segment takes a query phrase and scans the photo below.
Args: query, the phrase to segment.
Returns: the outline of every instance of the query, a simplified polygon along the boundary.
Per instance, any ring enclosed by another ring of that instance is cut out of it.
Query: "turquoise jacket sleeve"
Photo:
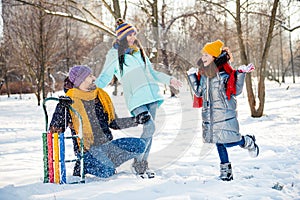
[[[97,87],[102,88],[106,87],[111,81],[115,73],[117,76],[116,72],[116,68],[117,70],[119,64],[118,60],[118,57],[117,50],[113,48],[109,50],[106,56],[106,59],[102,70],[100,74],[96,80],[95,83]]]
[[[147,66],[149,67],[149,70],[152,75],[154,78],[156,80],[161,83],[168,85],[170,85],[170,81],[172,77],[162,72],[157,71],[153,69],[152,64],[149,59],[150,58],[146,57]]]

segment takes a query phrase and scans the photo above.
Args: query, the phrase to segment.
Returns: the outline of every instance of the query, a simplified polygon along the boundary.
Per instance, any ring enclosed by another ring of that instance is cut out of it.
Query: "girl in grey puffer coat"
[[[224,181],[229,181],[233,179],[231,164],[229,161],[227,150],[226,148],[239,145],[241,147],[249,150],[250,155],[254,157],[258,155],[259,151],[258,147],[255,143],[255,137],[250,135],[242,136],[239,131],[239,124],[237,118],[236,103],[236,96],[242,93],[246,73],[250,72],[254,70],[254,66],[251,64],[247,66],[241,66],[236,72],[228,63],[230,57],[227,50],[222,52],[223,44],[220,40],[211,43],[207,43],[202,50],[203,55],[198,62],[199,68],[198,75],[193,68],[188,71],[189,79],[191,85],[197,97],[201,97],[203,102],[202,109],[202,121],[203,141],[206,143],[215,143],[218,151],[221,162],[220,167],[220,179]]]

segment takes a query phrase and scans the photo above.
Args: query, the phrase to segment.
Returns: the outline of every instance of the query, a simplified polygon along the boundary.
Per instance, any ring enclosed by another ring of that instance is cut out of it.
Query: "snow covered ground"
[[[191,95],[187,87],[183,87],[178,98],[169,98],[169,94],[165,94],[165,101],[157,114],[157,131],[154,138],[153,147],[151,152],[150,165],[157,173],[157,178],[145,180],[138,178],[132,174],[130,167],[132,160],[118,168],[118,174],[107,180],[101,180],[91,176],[86,178],[86,184],[70,184],[60,185],[43,183],[42,140],[41,136],[45,129],[45,122],[42,107],[37,106],[36,98],[32,95],[23,95],[21,100],[18,95],[10,97],[0,96],[0,200],[23,199],[128,199],[159,200],[218,199],[300,199],[300,89],[299,78],[296,85],[290,82],[280,85],[274,82],[266,81],[266,100],[264,116],[260,118],[251,118],[245,92],[238,97],[238,108],[241,134],[255,134],[260,150],[260,155],[256,158],[250,158],[247,151],[238,147],[229,148],[229,155],[233,166],[234,180],[230,182],[223,182],[218,180],[219,170],[219,161],[216,149],[213,145],[203,145],[201,138],[201,109],[192,109]],[[123,96],[112,97],[119,116],[128,116]],[[120,131],[113,131],[115,137],[138,136],[141,132],[141,127]],[[48,107],[50,118],[56,102],[49,102]],[[67,164],[68,179],[71,179],[72,164]],[[67,143],[67,156],[72,156],[71,144]],[[106,89],[111,95],[111,88]],[[63,93],[56,93],[56,97]]]

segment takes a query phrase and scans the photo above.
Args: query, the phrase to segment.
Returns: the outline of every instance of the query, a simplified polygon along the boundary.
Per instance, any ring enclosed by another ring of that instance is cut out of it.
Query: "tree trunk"
[[[159,57],[160,43],[159,29],[158,16],[158,7],[157,0],[154,0],[152,4],[151,2],[152,16],[151,20],[152,26],[152,30],[153,38],[155,42],[155,47],[157,51],[156,50],[155,61],[156,59],[155,64],[157,65],[159,61]]]
[[[167,5],[166,6],[165,1],[163,1],[162,9],[161,14],[162,30],[163,34],[162,35],[162,39],[163,43],[162,44],[162,48],[161,52],[162,54],[163,64],[168,75],[171,75],[170,69],[170,65],[168,56],[167,47],[168,43],[166,27],[165,16],[166,9]],[[171,97],[175,97],[178,92],[174,87],[170,86],[169,88],[171,93]]]
[[[45,64],[44,59],[45,61],[44,54],[44,36],[43,38],[44,30],[44,23],[43,19],[44,19],[43,15],[43,11],[39,10],[39,21],[40,19],[39,28],[39,36],[40,41],[39,48],[40,66],[40,72],[36,74],[38,74],[38,84],[37,82],[38,88],[37,86],[38,107],[40,104],[41,99],[40,96],[42,92],[42,99],[44,99],[46,98],[45,79],[45,75],[44,77],[45,71]]]
[[[265,77],[266,65],[269,51],[272,39],[273,30],[274,30],[275,21],[276,13],[279,1],[280,0],[274,0],[273,5],[268,32],[266,41],[262,55],[260,71],[258,75],[259,77],[258,90],[258,94],[259,104],[258,109],[255,108],[256,104],[255,97],[252,87],[251,74],[247,74],[246,77],[246,86],[248,98],[248,102],[250,107],[252,117],[260,117],[263,115],[265,99]],[[239,46],[241,51],[240,57],[241,55],[241,60],[243,64],[248,64],[248,61],[246,53],[243,39],[243,35],[241,22],[240,1],[241,0],[237,0],[236,3],[236,11],[237,15],[236,20]]]
[[[113,15],[115,18],[115,20],[122,17],[120,7],[120,5],[119,0],[113,0]],[[118,92],[118,80],[116,76],[113,76],[113,82],[114,90],[112,94],[115,96],[117,96]],[[125,16],[123,16],[123,17],[125,20]]]
[[[6,89],[7,91],[8,99],[10,96],[10,90],[8,82],[8,78],[6,74],[4,77]]]
[[[120,7],[119,0],[113,0],[113,9],[115,16],[114,14],[115,18],[115,19],[123,17],[121,15],[121,12]],[[125,19],[125,16],[124,17]]]
[[[289,32],[289,44],[290,50],[291,60],[290,60],[292,72],[293,79],[293,83],[295,83],[295,79],[294,64],[293,54],[292,45],[291,32]]]
[[[282,28],[280,31],[280,66],[278,70],[279,70],[278,73],[278,80],[280,76],[280,72],[279,74],[280,70],[281,72],[282,79],[281,82],[284,82],[284,70],[283,55],[283,51],[282,36]]]
[[[240,55],[242,63],[243,64],[248,64],[248,60],[246,52],[246,50],[243,39],[243,35],[242,28],[241,20],[240,1],[238,0],[236,2],[236,23],[238,38],[238,42],[240,50]],[[248,102],[252,113],[254,112],[256,103],[254,93],[252,87],[251,74],[247,74],[246,77],[246,87],[248,98]]]

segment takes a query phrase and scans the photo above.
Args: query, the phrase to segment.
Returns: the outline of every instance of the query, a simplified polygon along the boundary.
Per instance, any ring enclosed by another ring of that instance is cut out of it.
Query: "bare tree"
[[[152,35],[152,46],[154,47],[155,51],[151,52],[153,53],[155,57],[152,59],[155,59],[155,63],[158,64],[158,59],[159,55],[158,54],[158,50],[161,49],[160,46],[159,24],[159,15],[158,2],[157,0],[147,1],[142,1],[140,0],[138,4],[136,5],[146,14],[147,18],[147,21],[150,21],[152,28],[151,27]]]
[[[11,22],[10,27],[11,31],[11,35],[14,39],[12,43],[15,54],[15,61],[19,69],[23,71],[24,74],[32,84],[35,89],[35,93],[38,100],[38,105],[40,105],[40,100],[46,98],[48,89],[47,84],[45,81],[45,74],[47,73],[47,69],[56,58],[55,56],[57,55],[60,48],[60,42],[56,36],[59,29],[61,29],[61,23],[60,18],[48,16],[42,11],[28,6],[16,6],[13,11],[14,17],[10,18]]]
[[[170,43],[172,44],[177,43],[178,47],[184,35],[187,35],[186,30],[182,23],[182,29],[183,35],[179,37],[177,35],[181,33],[176,29],[176,35],[173,41],[171,36],[170,31],[175,22],[191,18],[198,18],[196,17],[201,11],[192,11],[180,12],[171,18],[170,19],[170,14],[175,10],[172,10],[172,6],[168,5],[165,0],[163,0],[160,8],[157,0],[151,1],[140,1],[136,6],[140,8],[145,15],[147,20],[145,21],[150,22],[151,36],[148,37],[150,42],[150,52],[153,57],[151,58],[155,64],[155,68],[168,74],[172,76],[172,65],[177,66],[176,59],[180,57],[175,52],[169,45]],[[175,96],[178,92],[178,91],[170,85],[171,96]],[[190,23],[187,22],[187,27]],[[168,61],[172,59],[172,62]]]
[[[199,51],[198,47],[205,43],[214,39],[219,38],[224,40],[231,47],[233,52],[238,52],[241,56],[235,58],[237,64],[246,64],[254,61],[257,69],[252,75],[257,75],[259,82],[257,91],[259,103],[257,105],[251,75],[246,76],[246,85],[251,113],[252,116],[259,117],[263,115],[265,97],[264,80],[269,71],[267,62],[270,62],[270,66],[280,62],[269,58],[276,57],[275,52],[269,53],[273,38],[281,32],[277,31],[280,26],[285,30],[292,31],[297,30],[299,26],[290,28],[283,24],[283,19],[282,15],[277,15],[278,0],[271,1],[245,1],[235,0],[236,6],[236,10],[232,11],[229,6],[229,1],[220,2],[208,0],[197,0],[194,7],[174,12],[172,6],[167,4],[165,0],[161,2],[154,0],[140,0],[128,2],[136,6],[146,17],[135,17],[136,22],[143,21],[143,26],[148,29],[143,33],[147,39],[149,49],[153,50],[152,46],[157,50],[156,63],[162,62],[167,69],[160,68],[171,75],[173,68],[178,68],[178,63],[184,64],[189,67],[187,62],[176,61],[178,57],[178,51],[181,55],[180,49],[184,51],[186,57],[191,61],[196,58],[190,58],[190,55],[195,55],[195,51]],[[69,0],[60,1],[50,0],[15,0],[11,1],[33,6],[52,16],[58,16],[78,21],[86,24],[97,29],[104,34],[115,37],[112,25],[107,25],[102,21],[100,17],[94,14],[91,9],[85,7],[89,3],[80,4],[79,1]],[[114,19],[119,17],[126,18],[127,12],[127,0],[121,2],[118,0],[102,0],[97,2],[106,7],[108,11]],[[235,31],[230,22],[230,18],[232,18],[235,26]],[[262,28],[257,29],[260,23]],[[151,30],[151,39],[148,35]],[[200,44],[195,46],[195,41]],[[284,41],[286,37],[282,37]],[[181,66],[181,69],[186,68]]]
[[[254,94],[252,82],[251,78],[251,74],[247,74],[246,79],[246,86],[249,104],[251,112],[251,117],[261,117],[263,114],[265,99],[265,81],[267,60],[269,54],[269,50],[271,46],[271,42],[273,37],[273,32],[275,24],[276,18],[276,13],[278,6],[279,0],[274,0],[273,2],[272,9],[270,14],[265,14],[269,19],[269,23],[267,32],[267,36],[264,41],[261,39],[262,51],[261,57],[259,62],[260,64],[258,75],[259,80],[258,87],[258,94],[259,104],[257,109],[256,106],[256,99]],[[200,0],[212,4],[215,6],[220,7],[227,11],[233,18],[235,22],[239,47],[241,64],[249,64],[249,57],[247,54],[247,49],[245,44],[249,42],[244,39],[245,38],[243,30],[243,21],[242,17],[243,17],[244,10],[248,10],[242,6],[245,5],[239,0],[235,0],[236,6],[235,14],[221,4],[204,0]]]
[[[6,25],[10,22],[7,21],[7,16],[9,15],[10,11],[6,6],[7,2],[7,0],[3,0],[1,1],[2,5],[2,11],[3,29],[3,37],[1,43],[1,66],[0,64],[1,70],[1,78],[3,81],[2,85],[5,85],[8,97],[10,97],[10,90],[8,82],[8,78],[11,71],[14,71],[14,69],[10,69],[10,65],[8,64],[10,59],[11,58],[9,49],[11,46],[11,38],[9,32],[5,30]]]
[[[114,33],[100,21],[95,16],[93,13],[80,4],[70,0],[60,1],[49,1],[39,0],[33,1],[3,0],[6,8],[11,7],[13,12],[4,18],[10,20],[5,26],[10,28],[3,34],[9,36],[4,39],[6,46],[10,46],[14,48],[8,52],[14,52],[13,56],[5,56],[11,60],[8,65],[2,68],[1,75],[5,78],[6,71],[12,73],[13,68],[18,67],[18,73],[23,74],[18,78],[23,80],[24,78],[31,82],[35,88],[36,93],[39,103],[41,96],[45,98],[49,89],[51,83],[54,79],[53,74],[61,70],[63,75],[72,63],[80,64],[80,59],[85,52],[90,52],[95,42],[91,34],[88,34],[89,39],[79,39],[75,34],[83,34],[82,30],[71,28],[71,24],[75,21],[84,23],[91,27],[95,27],[100,30],[114,36]],[[63,16],[69,27],[63,25]],[[75,19],[73,22],[67,21],[67,19]],[[72,48],[72,54],[68,53],[70,48]],[[65,39],[61,41],[63,34]],[[14,41],[9,45],[8,41]],[[9,66],[10,70],[3,70],[8,68]],[[88,42],[92,39],[92,43]],[[85,48],[89,46],[91,48]]]
[[[260,117],[263,115],[265,100],[265,75],[267,60],[272,39],[273,29],[274,31],[276,13],[279,1],[280,0],[274,0],[272,9],[270,17],[270,21],[266,39],[263,50],[261,60],[261,64],[259,73],[258,96],[259,101],[259,105],[257,109],[256,108],[256,102],[253,90],[251,79],[251,74],[247,74],[246,79],[246,85],[248,97],[248,101],[250,106],[251,112],[251,116],[254,117]],[[236,3],[236,7],[237,19],[236,17],[237,30],[239,37],[239,44],[241,52],[240,56],[241,56],[242,63],[245,64],[249,63],[249,61],[246,54],[246,50],[244,45],[242,28],[241,23],[241,4],[239,0],[237,0]]]
[[[121,18],[125,19],[126,17],[127,5],[127,1],[125,0],[125,5],[124,14],[122,15],[121,13],[120,4],[119,0],[114,0],[112,1],[112,5],[109,5],[106,0],[102,0],[105,6],[114,18],[115,20],[119,18]],[[118,86],[118,80],[116,76],[114,76],[112,82],[114,86],[114,90],[113,95],[115,95],[116,96],[118,92],[117,90]]]

